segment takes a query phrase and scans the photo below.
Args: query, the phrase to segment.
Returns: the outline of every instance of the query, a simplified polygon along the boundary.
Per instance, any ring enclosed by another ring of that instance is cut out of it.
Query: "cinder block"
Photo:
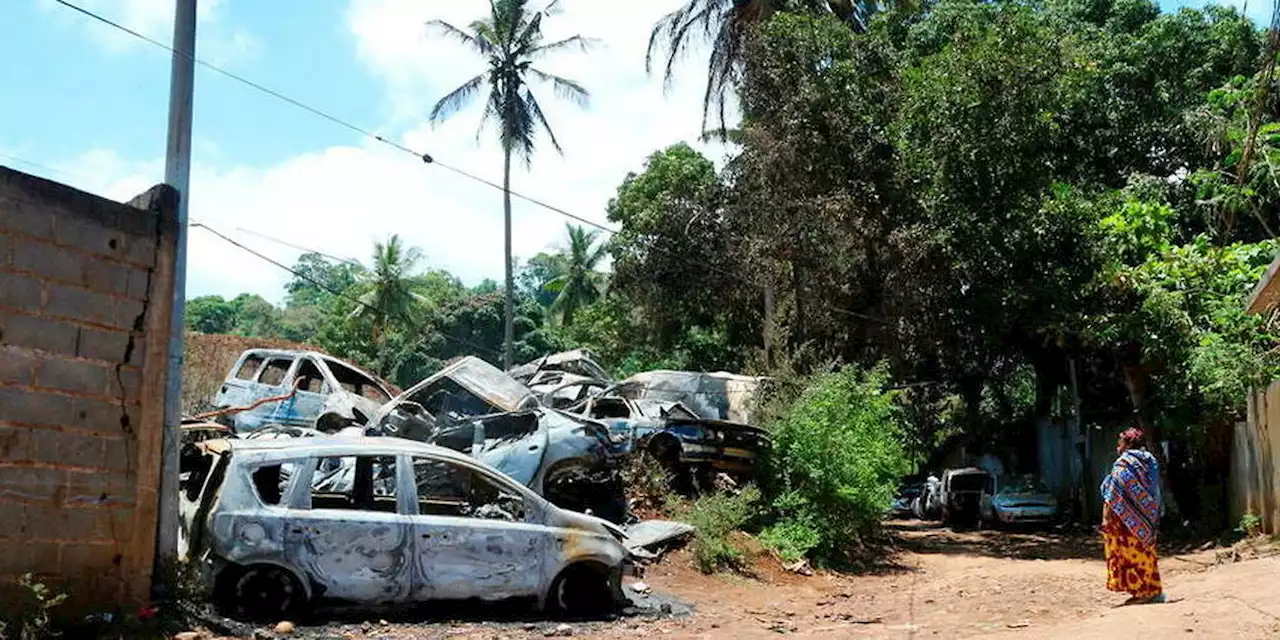
[[[129,430],[136,430],[139,425],[141,411],[140,407],[130,406],[126,409],[122,408],[118,401],[100,400],[94,400],[86,398],[75,398],[74,405],[70,421],[63,424],[71,424],[78,428],[111,435],[129,435],[122,425],[122,418],[128,414]]]
[[[32,273],[46,278],[77,285],[83,285],[88,257],[83,254],[58,248],[50,243],[27,239],[23,239],[14,244],[12,262],[14,270]]]
[[[121,472],[93,472],[72,470],[68,472],[68,481],[66,499],[67,504],[79,507],[86,506],[117,507],[132,507],[136,499],[136,479]]]
[[[60,469],[24,466],[0,466],[0,499],[24,501],[49,502],[55,505],[60,505],[66,500],[68,472]]]
[[[100,224],[79,216],[63,214],[56,219],[54,230],[54,239],[57,244],[77,248],[101,256],[122,260],[127,257],[127,244],[125,235],[117,229]]]
[[[115,299],[107,295],[81,288],[58,284],[48,283],[44,308],[47,313],[66,318],[108,326],[116,326]],[[125,325],[120,328],[128,328],[132,325]]]
[[[29,428],[13,426],[0,426],[0,461],[8,463],[27,462],[31,460],[31,436]]]
[[[130,272],[135,269],[124,265],[101,260],[97,260],[88,263],[84,270],[83,279],[84,286],[92,290],[122,296],[127,294]]]
[[[12,248],[14,241],[13,237],[4,233],[4,229],[0,229],[0,267],[6,267],[11,264]],[[3,211],[0,211],[0,216],[4,215]]]
[[[113,325],[126,330],[141,330],[145,328],[145,319],[143,315],[147,309],[147,305],[140,301],[122,298],[114,299],[115,304]]]
[[[32,390],[25,387],[0,387],[0,421],[25,425],[76,425],[76,404],[79,400],[65,396]]]
[[[23,538],[26,534],[26,520],[25,507],[23,503],[8,502],[0,504],[0,539],[7,538]]]
[[[128,244],[126,258],[129,262],[148,267],[154,267],[156,260],[157,243],[154,236],[148,235],[144,236],[136,235],[126,237]]]
[[[35,427],[31,429],[32,457],[36,463],[56,464],[61,466],[98,468],[105,467],[105,440],[100,436],[71,431],[67,432],[57,431],[50,428]]]
[[[136,268],[130,268],[128,278],[127,297],[138,300],[146,300],[149,298],[150,274],[148,270]]]
[[[31,352],[11,346],[0,344],[0,384],[23,385],[32,385],[34,380],[35,365],[37,360]],[[3,409],[0,407],[0,417],[3,417]]]
[[[121,362],[124,358],[129,340],[129,332],[105,330],[86,327],[80,327],[79,332],[78,351],[74,354],[80,357],[101,360],[113,364]]]
[[[117,376],[117,387],[115,391],[116,395],[122,398],[125,404],[129,406],[137,405],[141,403],[142,388],[142,374],[141,369],[124,367],[120,369]]]
[[[73,544],[68,544],[63,547],[61,558],[61,567],[63,574],[72,577],[92,572],[94,580],[118,580],[121,561],[116,545],[108,543],[87,544],[78,542]]]
[[[110,394],[110,371],[106,366],[89,361],[78,361],[55,357],[46,357],[38,361],[35,386],[74,392],[104,396]]]
[[[77,340],[79,328],[71,324],[48,318],[41,318],[20,313],[8,313],[0,312],[0,344],[24,347],[61,355],[76,356]]]
[[[56,571],[60,564],[60,553],[62,545],[55,542],[36,542],[17,539],[3,542],[4,547],[20,544],[21,553],[6,553],[0,554],[0,574],[15,576],[25,573],[46,574]],[[4,584],[12,584],[7,580]]]
[[[87,544],[97,542],[126,541],[131,531],[133,510],[129,509],[109,509],[98,507],[70,507],[54,508],[50,505],[28,504],[21,515],[25,522],[23,535],[30,538],[52,540],[72,540]]]
[[[123,471],[131,473],[137,468],[136,440],[129,437],[120,437],[116,438],[103,438],[104,452],[104,466],[113,471]]]
[[[0,305],[26,311],[37,312],[43,307],[43,284],[40,280],[8,271],[0,271]]]
[[[24,199],[0,196],[0,227],[23,234],[39,238],[48,239],[52,237],[54,216],[51,211]]]

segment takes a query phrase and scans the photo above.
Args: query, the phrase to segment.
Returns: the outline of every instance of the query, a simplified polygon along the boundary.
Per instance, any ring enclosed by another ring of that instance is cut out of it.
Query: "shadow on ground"
[[[892,521],[885,525],[900,550],[923,554],[971,555],[1005,559],[1040,560],[1101,559],[1103,551],[1100,537],[1088,531],[1074,531],[1049,528],[1021,528],[1000,530],[982,529],[951,529],[936,523],[917,521]]]

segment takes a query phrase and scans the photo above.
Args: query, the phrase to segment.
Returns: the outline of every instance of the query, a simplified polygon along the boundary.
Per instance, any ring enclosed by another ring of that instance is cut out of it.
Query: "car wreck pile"
[[[286,615],[320,599],[368,605],[387,605],[428,600],[529,598],[544,610],[584,613],[622,605],[621,577],[665,543],[693,532],[687,524],[659,521],[633,522],[620,470],[627,457],[644,452],[664,466],[680,490],[698,490],[720,474],[743,477],[770,442],[764,431],[749,425],[752,398],[762,380],[731,374],[653,371],[615,382],[582,350],[550,355],[505,372],[476,357],[463,357],[395,397],[376,377],[326,355],[312,352],[251,350],[240,355],[214,400],[216,410],[183,420],[180,554],[200,568],[218,604],[232,615],[247,618]]]

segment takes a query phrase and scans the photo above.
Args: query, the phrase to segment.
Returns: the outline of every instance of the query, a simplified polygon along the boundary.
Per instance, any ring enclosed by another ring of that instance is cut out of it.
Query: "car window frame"
[[[416,452],[401,455],[409,462],[400,466],[408,476],[406,480],[413,497],[409,500],[410,516],[425,518],[455,518],[488,522],[508,522],[508,521],[479,518],[472,516],[444,516],[420,513],[420,498],[413,463],[415,459],[426,459],[462,468],[490,483],[500,490],[513,494],[521,499],[524,509],[524,518],[515,520],[509,523],[536,523],[540,517],[541,505],[530,497],[524,488],[506,478],[493,474],[482,468],[451,458]]]
[[[266,358],[256,374],[252,383],[270,387],[283,387],[292,379],[293,375],[297,368],[300,358],[296,356],[276,355],[271,355]],[[278,383],[268,383],[263,381],[262,377],[267,371],[269,364],[279,360],[285,360],[289,361],[289,366],[285,368],[285,371],[281,379]]]

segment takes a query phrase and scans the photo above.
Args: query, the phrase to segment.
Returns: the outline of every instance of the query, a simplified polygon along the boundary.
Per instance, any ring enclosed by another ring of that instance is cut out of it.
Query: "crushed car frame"
[[[206,441],[186,445],[183,458],[180,553],[200,566],[217,602],[231,616],[249,619],[273,619],[299,611],[317,599],[368,605],[387,605],[432,600],[531,598],[544,610],[582,613],[598,611],[624,603],[620,577],[632,566],[623,531],[601,519],[560,509],[487,465],[452,450],[396,438],[345,437]],[[332,483],[331,476],[344,470],[354,473],[354,482]]]

